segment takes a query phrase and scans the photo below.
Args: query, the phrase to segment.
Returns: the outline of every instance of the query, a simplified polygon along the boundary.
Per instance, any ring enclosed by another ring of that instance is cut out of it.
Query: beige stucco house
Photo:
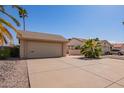
[[[86,39],[78,38],[73,38],[69,39],[69,42],[67,44],[67,53],[70,55],[80,55],[80,50],[79,49],[75,49],[76,46],[80,46],[84,44],[83,43],[87,40]]]
[[[40,58],[53,57],[57,57],[66,56],[66,45],[68,41],[68,40],[63,37],[63,36],[51,34],[43,33],[34,32],[24,31],[18,31],[21,33],[17,35],[18,40],[19,38],[20,46],[20,58]]]

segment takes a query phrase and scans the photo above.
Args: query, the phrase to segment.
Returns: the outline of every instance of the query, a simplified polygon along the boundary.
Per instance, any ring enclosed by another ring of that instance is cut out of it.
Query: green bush
[[[1,47],[0,50],[0,59],[8,59],[6,58],[10,57],[10,49],[6,47]]]
[[[13,46],[15,47],[11,48],[11,54],[10,52],[11,57],[19,57],[19,46]]]

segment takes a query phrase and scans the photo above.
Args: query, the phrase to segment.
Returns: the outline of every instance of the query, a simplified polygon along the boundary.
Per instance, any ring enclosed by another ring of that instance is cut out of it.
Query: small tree
[[[102,48],[101,50],[101,45],[98,39],[97,40],[95,39],[91,39],[87,40],[81,48],[81,54],[82,54],[87,58],[99,58],[101,54]]]

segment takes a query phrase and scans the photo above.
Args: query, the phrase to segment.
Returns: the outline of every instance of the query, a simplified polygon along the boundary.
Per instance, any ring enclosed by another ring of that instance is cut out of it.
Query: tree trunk
[[[25,17],[23,17],[23,29],[25,32]]]

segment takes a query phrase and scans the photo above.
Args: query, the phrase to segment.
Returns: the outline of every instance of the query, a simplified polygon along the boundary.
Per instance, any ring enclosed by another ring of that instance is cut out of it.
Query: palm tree
[[[87,58],[99,58],[101,51],[101,45],[98,39],[90,39],[88,40],[87,40],[81,48],[81,53]]]
[[[27,11],[23,8],[19,6],[16,5],[12,7],[16,7],[18,9],[20,18],[24,19],[23,20],[23,29],[25,32],[25,18],[29,16],[28,15]]]
[[[27,11],[25,9],[21,9],[19,12],[20,17],[23,19],[23,29],[25,32],[25,19],[27,16]]]
[[[14,30],[14,32],[18,33],[19,34],[20,34],[12,24],[4,19],[0,17],[0,45],[3,45],[8,43],[8,40],[10,40],[9,44],[10,43],[11,45],[13,42],[13,38],[11,34],[6,27],[6,26]],[[7,16],[11,19],[12,19],[14,23],[18,26],[20,26],[20,23],[12,16],[6,12],[5,7],[6,6],[0,5],[0,13],[1,13]]]

